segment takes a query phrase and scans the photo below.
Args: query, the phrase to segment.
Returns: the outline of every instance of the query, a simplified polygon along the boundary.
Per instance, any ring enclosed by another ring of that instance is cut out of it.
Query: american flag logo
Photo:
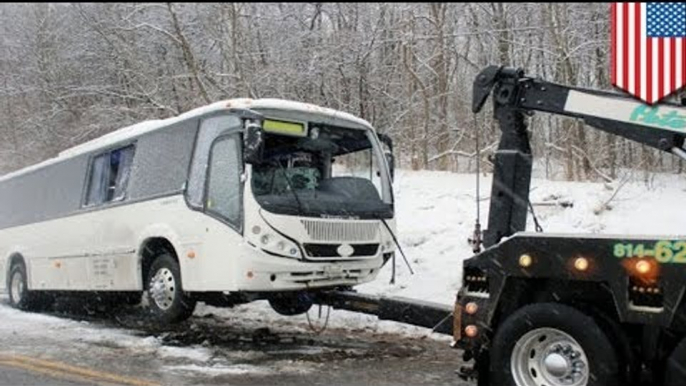
[[[686,83],[686,3],[612,3],[611,8],[612,33],[611,31],[612,64],[611,75],[613,84],[649,104],[653,104],[683,87]]]

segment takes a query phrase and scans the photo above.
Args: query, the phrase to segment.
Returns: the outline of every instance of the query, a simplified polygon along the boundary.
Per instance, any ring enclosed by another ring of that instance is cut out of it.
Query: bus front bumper
[[[371,281],[377,276],[382,264],[382,258],[381,255],[372,259],[345,261],[321,262],[309,262],[273,256],[255,256],[251,261],[244,263],[237,273],[237,285],[241,291],[282,291],[318,288],[331,288],[341,286],[353,286]]]

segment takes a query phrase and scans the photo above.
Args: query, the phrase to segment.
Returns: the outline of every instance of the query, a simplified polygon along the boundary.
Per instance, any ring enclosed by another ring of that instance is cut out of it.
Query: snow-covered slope
[[[386,267],[376,282],[358,287],[363,292],[389,294],[430,300],[451,304],[461,281],[461,261],[472,255],[468,239],[473,232],[476,214],[475,191],[475,175],[440,172],[399,172],[394,183],[397,200],[398,229],[399,237],[416,273],[411,277],[402,260],[398,259],[396,286],[389,286],[390,267]],[[614,184],[569,182],[534,179],[530,198],[539,221],[545,232],[556,233],[584,233],[648,235],[686,235],[686,215],[681,207],[686,197],[686,176],[658,175],[647,185],[636,174],[625,176]],[[481,178],[481,228],[487,228],[491,175]],[[563,208],[554,202],[573,202],[573,207]],[[527,231],[535,231],[533,221],[530,215]],[[602,209],[609,200],[608,208]]]

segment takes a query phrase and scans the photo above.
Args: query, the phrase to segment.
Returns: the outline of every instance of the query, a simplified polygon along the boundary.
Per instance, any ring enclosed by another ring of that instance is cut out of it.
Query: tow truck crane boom
[[[493,91],[494,114],[502,132],[500,144],[495,156],[494,180],[489,214],[488,229],[484,231],[484,246],[489,247],[497,243],[503,238],[525,230],[532,160],[525,115],[537,111],[582,119],[587,125],[676,155],[686,160],[686,152],[683,147],[686,136],[686,109],[680,105],[663,104],[651,107],[625,95],[605,91],[591,90],[562,85],[526,76],[524,70],[490,65],[478,75],[473,86],[472,111],[478,114]]]

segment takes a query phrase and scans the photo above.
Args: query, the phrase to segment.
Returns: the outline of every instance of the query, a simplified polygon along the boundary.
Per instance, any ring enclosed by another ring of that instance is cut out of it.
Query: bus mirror
[[[378,134],[379,139],[384,146],[383,148],[383,152],[388,164],[391,180],[395,179],[394,178],[395,161],[393,149],[393,141],[388,135],[382,134]]]
[[[258,124],[254,122],[249,122],[246,126],[244,134],[244,161],[247,163],[253,164],[261,162],[263,153],[264,143],[264,133],[262,127]]]
[[[386,159],[389,167],[390,177],[391,175],[391,180],[394,180],[394,157],[393,153],[389,152],[385,152]]]

